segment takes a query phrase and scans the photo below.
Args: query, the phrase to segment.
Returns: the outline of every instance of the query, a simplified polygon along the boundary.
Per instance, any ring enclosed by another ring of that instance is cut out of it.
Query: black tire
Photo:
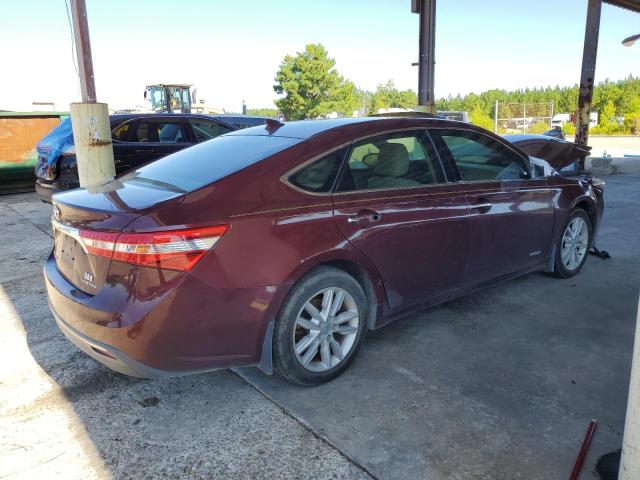
[[[588,214],[582,208],[577,208],[570,213],[568,218],[559,233],[555,245],[555,262],[553,274],[559,278],[569,278],[579,273],[587,259],[588,252],[591,247],[593,235],[593,227]],[[586,224],[588,232],[587,250],[579,264],[574,269],[568,269],[563,263],[561,254],[563,242],[563,238],[566,230],[571,221],[578,217],[582,218]]]
[[[346,369],[353,359],[362,343],[367,331],[368,303],[364,292],[360,284],[349,274],[339,269],[331,267],[319,267],[306,275],[296,283],[285,300],[275,323],[273,338],[273,356],[274,370],[290,382],[305,386],[316,386],[326,382],[338,376]],[[307,302],[317,293],[328,288],[340,288],[346,290],[351,296],[357,306],[359,316],[355,340],[349,351],[337,365],[323,372],[310,371],[301,364],[294,351],[294,338],[297,317]]]

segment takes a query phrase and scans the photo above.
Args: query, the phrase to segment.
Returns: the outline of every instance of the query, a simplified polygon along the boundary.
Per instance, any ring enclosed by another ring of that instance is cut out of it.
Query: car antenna
[[[274,133],[277,130],[284,125],[284,123],[276,119],[272,119],[268,118],[270,119],[265,119],[265,123],[267,132],[270,134]]]

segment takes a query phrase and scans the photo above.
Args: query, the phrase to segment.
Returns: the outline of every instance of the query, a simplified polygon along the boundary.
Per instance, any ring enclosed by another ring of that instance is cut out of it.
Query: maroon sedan
[[[368,330],[378,328],[409,309],[439,303],[501,280],[536,271],[552,272],[560,278],[577,274],[586,260],[603,212],[603,184],[591,178],[571,179],[559,175],[543,160],[533,159],[512,143],[472,125],[434,118],[363,118],[277,123],[236,131],[166,157],[98,187],[54,195],[55,248],[44,266],[49,299],[57,324],[75,345],[113,370],[142,378],[185,374],[232,366],[257,365],[268,374],[275,370],[292,382],[313,386],[339,375],[353,359]]]

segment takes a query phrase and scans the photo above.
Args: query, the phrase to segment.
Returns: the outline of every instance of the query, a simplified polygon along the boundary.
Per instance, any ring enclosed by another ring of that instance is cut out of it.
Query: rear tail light
[[[93,255],[105,257],[118,261],[126,263],[172,270],[187,271],[191,270],[200,259],[212,248],[228,229],[228,225],[215,226],[189,229],[144,233],[116,233],[91,230],[80,230],[79,234],[88,252]]]

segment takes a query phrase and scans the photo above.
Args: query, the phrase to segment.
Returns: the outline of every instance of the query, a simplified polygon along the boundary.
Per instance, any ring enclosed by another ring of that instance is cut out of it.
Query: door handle
[[[476,210],[480,213],[486,213],[491,209],[492,205],[492,203],[483,199],[481,199],[475,204],[470,207],[475,210]]]
[[[371,210],[360,210],[357,214],[347,217],[347,222],[354,224],[366,220],[372,223],[377,222],[381,220],[381,214],[375,211]]]

